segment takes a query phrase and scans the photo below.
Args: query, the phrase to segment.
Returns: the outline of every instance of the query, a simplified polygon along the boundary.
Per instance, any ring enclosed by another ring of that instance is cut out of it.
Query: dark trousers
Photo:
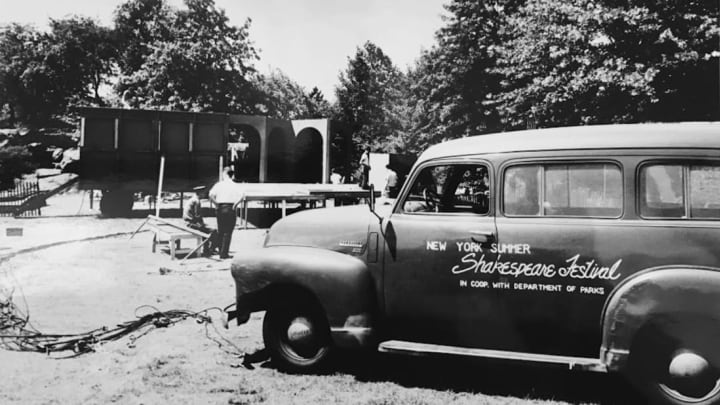
[[[220,246],[220,258],[229,258],[229,250],[232,237],[232,233],[236,224],[237,219],[235,210],[233,208],[233,204],[218,204],[216,211],[216,215],[218,227],[218,235]]]
[[[211,254],[214,249],[219,249],[218,235],[218,231],[204,224],[190,223],[186,223],[186,226],[192,229],[205,233],[209,233],[209,241],[203,245],[203,254],[207,256]]]
[[[370,168],[367,166],[362,165],[364,166],[361,167],[360,187],[364,189],[369,189],[369,174]]]

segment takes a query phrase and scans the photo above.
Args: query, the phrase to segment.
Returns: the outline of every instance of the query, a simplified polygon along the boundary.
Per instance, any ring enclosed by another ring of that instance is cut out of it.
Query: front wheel
[[[263,339],[273,361],[282,370],[293,372],[317,372],[326,364],[331,347],[330,331],[327,321],[318,306],[305,303],[289,303],[274,306],[267,311],[263,325]]]
[[[702,345],[695,345],[684,339],[660,335],[656,335],[651,341],[647,340],[636,349],[636,353],[631,353],[631,365],[632,377],[654,404],[673,405],[720,405],[720,370],[707,354],[713,349]]]

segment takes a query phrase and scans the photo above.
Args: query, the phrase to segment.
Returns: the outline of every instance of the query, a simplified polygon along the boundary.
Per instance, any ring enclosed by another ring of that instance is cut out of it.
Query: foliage
[[[278,69],[274,69],[267,75],[257,75],[254,84],[261,96],[261,100],[256,107],[259,113],[273,117],[287,119],[327,118],[331,112],[330,104],[325,99],[321,91],[315,87],[307,94],[304,88]]]
[[[381,49],[371,42],[366,42],[362,48],[358,47],[354,57],[348,60],[348,68],[339,76],[340,84],[336,88],[337,104],[335,108],[334,120],[344,124],[345,136],[333,136],[331,147],[333,156],[350,156],[350,162],[344,161],[330,162],[343,174],[348,176],[357,169],[359,157],[363,149],[369,148],[374,152],[404,152],[409,126],[406,110],[410,101],[406,97],[409,85],[405,74],[398,69]],[[350,143],[346,140],[349,133],[352,138]]]
[[[362,48],[357,48],[355,56],[349,60],[347,70],[340,75],[340,84],[336,89],[338,104],[337,120],[345,123],[353,134],[353,142],[359,150],[369,147],[375,151],[391,151],[392,142],[403,136],[404,127],[396,107],[402,104],[406,82],[406,76],[395,67],[389,57],[384,54],[382,50],[371,42],[367,42]]]
[[[306,113],[305,104],[305,92],[303,88],[278,69],[274,69],[267,75],[258,75],[255,86],[263,96],[263,100],[257,106],[260,113],[273,117],[287,119],[295,119]]]
[[[621,122],[664,121],[711,119],[718,109],[717,94],[717,62],[710,59],[710,54],[717,44],[718,28],[718,10],[715,2],[635,1],[630,2],[578,0],[531,0],[515,14],[511,16],[503,31],[510,38],[505,44],[496,48],[499,59],[498,67],[494,72],[504,76],[502,91],[493,97],[493,104],[499,109],[504,126],[511,128],[524,127],[528,121],[544,126]]]
[[[99,26],[92,20],[80,17],[72,17],[64,20],[51,20],[49,33],[40,33],[31,27],[14,24],[0,28],[0,104],[5,105],[9,112],[11,121],[18,121],[32,124],[46,122],[52,115],[64,113],[70,103],[89,99],[91,91],[95,101],[99,101],[98,89],[111,72],[111,63],[114,53],[109,30]]]
[[[26,121],[49,115],[49,109],[54,101],[52,93],[48,91],[51,85],[51,78],[46,74],[46,68],[43,64],[42,55],[43,44],[39,33],[33,27],[17,24],[11,24],[0,28],[0,104],[7,106],[12,124],[17,120]]]
[[[31,161],[32,156],[29,150],[24,146],[6,146],[4,147],[0,147],[0,188],[4,188],[13,184],[14,179],[19,178],[24,174],[33,172],[35,170],[35,166]]]
[[[517,0],[472,1],[468,0],[452,0],[444,7],[449,14],[444,16],[445,24],[436,34],[436,44],[429,50],[424,51],[410,75],[412,84],[410,96],[414,101],[410,114],[413,127],[410,147],[415,150],[423,149],[429,145],[446,139],[478,134],[499,128],[498,114],[493,107],[486,104],[487,98],[499,90],[500,75],[490,69],[495,66],[495,55],[490,51],[502,41],[499,29],[505,22],[507,14],[517,8]]]
[[[255,72],[251,62],[257,58],[255,50],[248,38],[249,19],[240,27],[230,25],[224,10],[216,8],[213,0],[185,0],[186,9],[178,10],[171,8],[162,0],[132,0],[121,6],[116,14],[115,23],[122,42],[128,44],[121,60],[121,74],[116,89],[130,107],[156,108],[191,111],[237,112],[252,113],[257,95],[247,78]]]
[[[0,115],[9,117],[10,124],[42,125],[74,103],[106,104],[99,91],[104,84],[115,83],[115,99],[126,107],[261,114],[288,119],[334,117],[353,135],[352,145],[332,134],[333,155],[358,155],[358,150],[367,146],[378,152],[416,152],[443,140],[494,131],[528,127],[623,122],[699,120],[718,119],[718,61],[719,13],[717,1],[635,0],[447,0],[444,24],[436,33],[434,45],[423,52],[407,74],[399,70],[379,47],[369,42],[355,50],[336,88],[337,102],[331,106],[317,87],[307,91],[278,69],[260,76],[252,65],[259,58],[249,37],[250,19],[235,27],[213,0],[185,0],[185,8],[173,8],[164,0],[127,0],[116,9],[113,28],[103,27],[83,16],[51,21],[47,33],[19,24],[0,25]]]
[[[77,16],[62,20],[50,20],[51,33],[44,36],[48,46],[45,62],[59,78],[58,86],[62,87],[62,91],[66,102],[92,101],[98,104],[103,104],[98,90],[101,85],[108,82],[108,78],[112,73],[112,67],[117,55],[117,50],[111,30],[95,23],[92,19]]]
[[[324,94],[317,87],[313,87],[310,92],[306,97],[305,101],[307,108],[307,112],[303,118],[327,118],[333,116],[333,107],[325,98]]]
[[[171,41],[171,27],[175,16],[174,11],[170,9],[165,0],[131,0],[123,3],[116,9],[114,17],[114,30],[120,51],[118,62],[121,74],[128,76],[141,69],[147,57],[153,53],[154,43]]]

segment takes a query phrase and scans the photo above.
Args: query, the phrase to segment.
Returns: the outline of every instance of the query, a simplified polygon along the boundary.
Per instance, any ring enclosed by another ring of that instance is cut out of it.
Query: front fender
[[[676,321],[702,319],[713,323],[715,328],[720,327],[720,269],[694,266],[684,267],[664,266],[643,271],[626,280],[614,290],[605,307],[602,330],[601,360],[607,365],[609,370],[619,371],[626,365],[635,334],[650,321],[673,320],[673,314]]]
[[[239,322],[245,320],[249,312],[267,309],[269,296],[273,287],[280,286],[298,287],[312,294],[324,310],[332,330],[369,329],[369,321],[376,310],[374,284],[365,263],[356,257],[329,250],[309,247],[289,246],[273,246],[245,251],[237,255],[232,264],[231,271],[236,287],[236,299]]]

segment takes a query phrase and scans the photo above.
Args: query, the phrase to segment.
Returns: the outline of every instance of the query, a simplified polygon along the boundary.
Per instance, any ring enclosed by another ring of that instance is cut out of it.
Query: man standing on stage
[[[223,180],[215,184],[209,192],[209,197],[216,207],[216,215],[218,227],[218,236],[220,247],[220,259],[230,258],[229,251],[232,235],[236,222],[237,217],[234,208],[236,191],[236,187],[232,179],[233,173],[230,167],[225,167],[223,171]]]
[[[363,189],[369,189],[369,183],[370,161],[370,148],[366,147],[361,157],[359,162],[361,174],[360,172],[360,187]]]

